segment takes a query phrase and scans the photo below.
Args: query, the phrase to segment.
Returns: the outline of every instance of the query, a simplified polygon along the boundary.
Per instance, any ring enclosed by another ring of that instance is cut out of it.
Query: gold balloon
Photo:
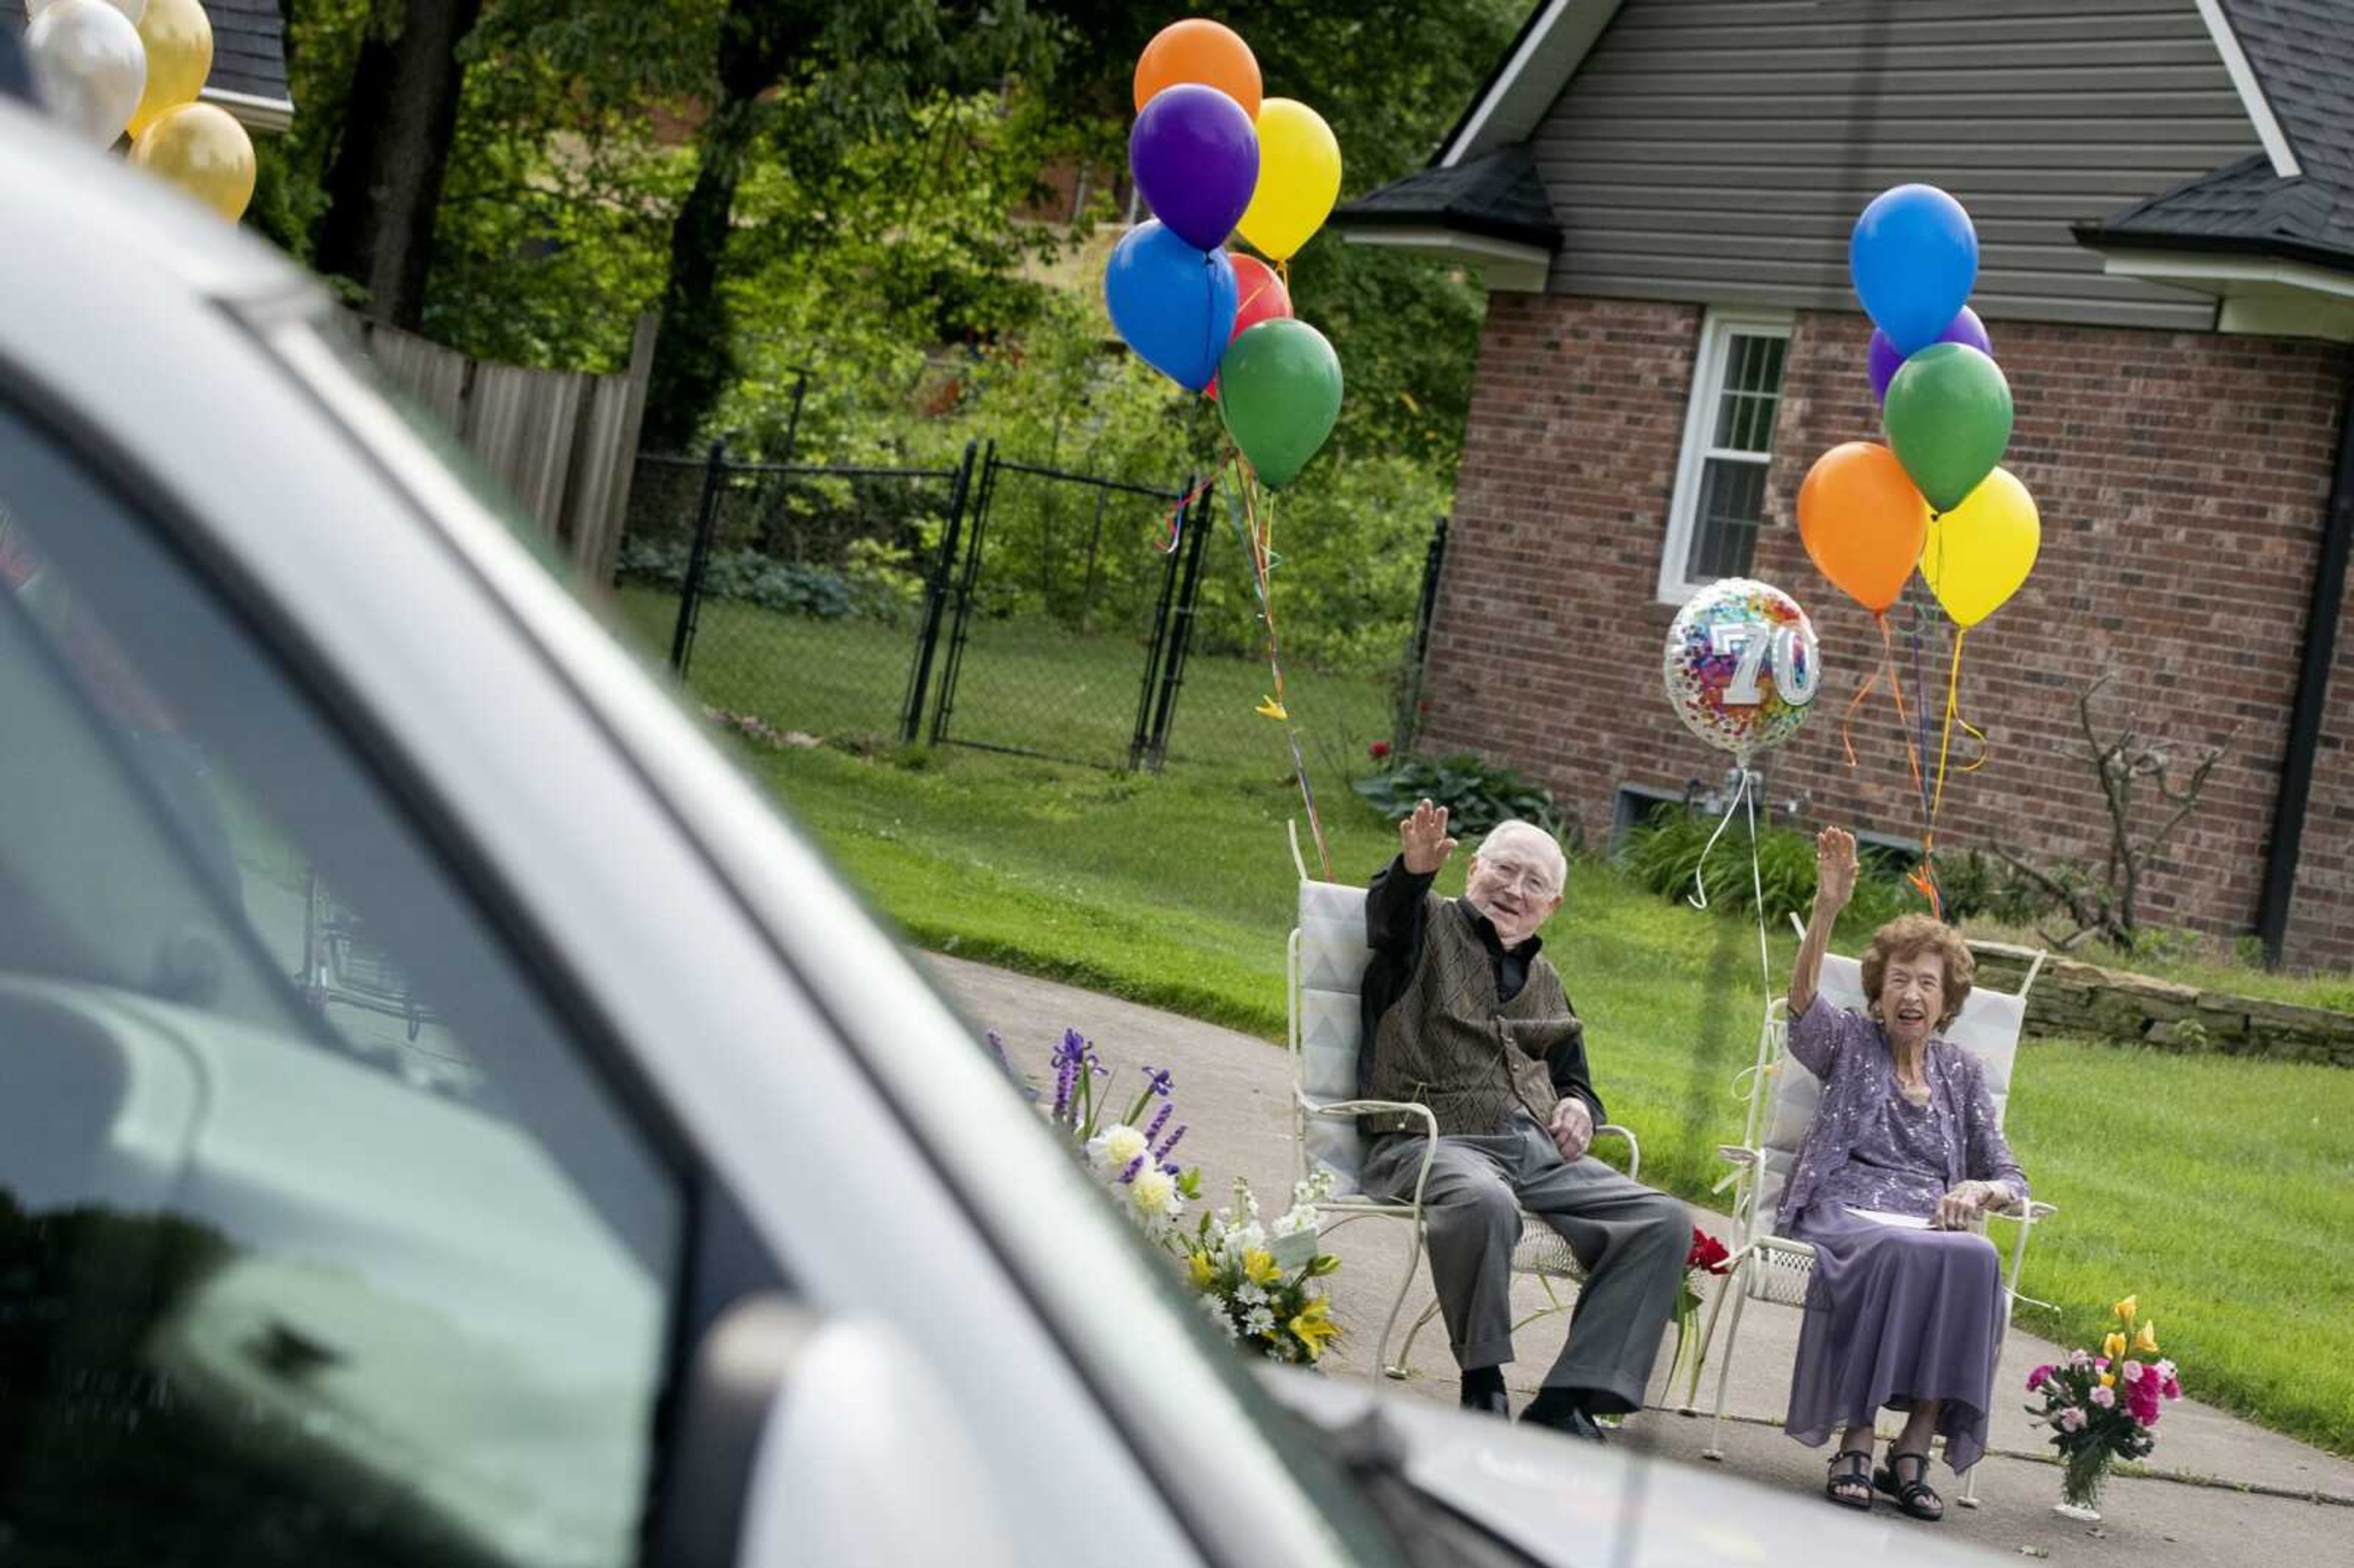
[[[243,214],[257,184],[255,153],[244,127],[232,116],[214,105],[196,103],[171,108],[136,138],[129,160],[177,185],[234,222]]]
[[[148,56],[145,90],[127,126],[132,136],[138,137],[169,110],[195,101],[209,76],[215,46],[210,23],[199,0],[150,0],[137,26]]]

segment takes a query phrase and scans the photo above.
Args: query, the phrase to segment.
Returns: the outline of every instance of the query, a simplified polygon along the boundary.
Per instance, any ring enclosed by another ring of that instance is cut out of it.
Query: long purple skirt
[[[1908,1411],[1916,1400],[1942,1401],[1935,1429],[1946,1439],[1946,1459],[1957,1470],[1968,1468],[1984,1452],[2001,1327],[1999,1257],[1992,1243],[1972,1233],[1905,1229],[1862,1219],[1835,1202],[1819,1202],[1804,1211],[1791,1229],[1795,1238],[1813,1244],[1817,1256],[1801,1329],[1785,1430],[1808,1446],[1820,1446],[1847,1425],[1869,1424],[1882,1406]]]

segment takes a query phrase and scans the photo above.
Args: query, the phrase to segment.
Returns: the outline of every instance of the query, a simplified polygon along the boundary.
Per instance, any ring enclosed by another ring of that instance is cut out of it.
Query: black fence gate
[[[1176,551],[1152,548],[1186,493],[1016,462],[974,442],[952,469],[759,462],[732,461],[718,442],[703,457],[641,457],[616,577],[620,607],[726,723],[779,742],[929,740],[1130,769],[1161,766],[1191,641],[1190,626],[1210,516],[1207,494],[1193,500]]]
[[[950,627],[928,736],[932,741],[1113,767],[1160,768],[1183,676],[1212,498],[1023,463],[1000,456],[991,442],[985,450],[948,608]],[[1187,517],[1175,550],[1154,549],[1182,506]]]

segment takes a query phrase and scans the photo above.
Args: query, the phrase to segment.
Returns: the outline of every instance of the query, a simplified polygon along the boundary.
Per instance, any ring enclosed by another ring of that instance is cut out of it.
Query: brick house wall
[[[2115,718],[2128,706],[2189,748],[2230,740],[2231,751],[2142,898],[2146,919],[2233,935],[2253,927],[2352,349],[2321,342],[1999,321],[1989,324],[2019,410],[2007,463],[2027,484],[2042,514],[2042,551],[2025,588],[1967,640],[1961,709],[1993,742],[1983,771],[1949,774],[1938,842],[1953,848],[2001,842],[2035,856],[2099,858],[2109,820],[2089,764],[2056,754],[2078,739],[2075,692],[2105,669],[2115,672],[2102,711]],[[1658,658],[1675,608],[1657,602],[1657,582],[1703,313],[1699,305],[1501,292],[1491,294],[1425,683],[1424,749],[1473,748],[1541,779],[1580,811],[1591,843],[1606,835],[1622,786],[1677,792],[1690,777],[1719,780],[1730,760],[1684,732],[1661,694]],[[1795,320],[1753,573],[1797,597],[1821,633],[1827,680],[1808,728],[1767,758],[1771,800],[1804,795],[1803,816],[1917,841],[1920,810],[1883,682],[1852,726],[1859,766],[1845,766],[1839,717],[1880,657],[1872,620],[1813,570],[1794,526],[1794,496],[1814,457],[1839,441],[1879,437],[1863,362],[1869,325],[1860,314],[1815,311]],[[2345,749],[2354,732],[2354,605],[2348,606],[2333,674],[2285,950],[2292,964],[2354,964],[2354,785]],[[1941,709],[1945,646],[1941,615],[1929,655]]]

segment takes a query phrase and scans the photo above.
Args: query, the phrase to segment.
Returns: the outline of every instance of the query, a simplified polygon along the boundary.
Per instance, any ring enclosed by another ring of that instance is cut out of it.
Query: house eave
[[[201,101],[217,105],[228,112],[249,130],[272,133],[283,133],[291,128],[294,109],[291,101],[283,99],[273,100],[207,86],[200,93]]]
[[[2224,334],[2308,337],[2354,343],[2354,270],[2292,255],[2268,254],[2261,250],[2122,244],[2113,241],[2091,246],[2101,255],[2105,274],[2189,290],[2211,296],[2218,302],[2217,330]]]
[[[1456,263],[1479,270],[1486,287],[1493,291],[1542,292],[1549,277],[1553,253],[1549,247],[1477,233],[1433,223],[1350,227],[1341,231],[1348,243],[1376,247]]]
[[[1622,0],[1547,0],[1516,40],[1505,60],[1446,140],[1432,166],[1451,167],[1501,144],[1525,140],[1545,115],[1622,4]]]

